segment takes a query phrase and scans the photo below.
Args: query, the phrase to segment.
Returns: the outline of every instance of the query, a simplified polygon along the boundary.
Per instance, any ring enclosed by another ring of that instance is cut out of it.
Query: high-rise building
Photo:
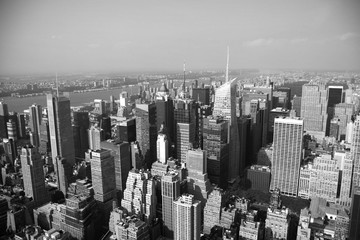
[[[339,119],[339,140],[345,140],[346,136],[346,131],[347,125],[351,120],[351,118],[354,112],[354,104],[340,103],[334,106],[334,116]]]
[[[149,104],[136,104],[135,112],[136,120],[136,133],[137,137],[136,138],[139,144],[141,153],[148,168],[151,168],[151,164],[155,161],[156,157],[156,143],[157,137],[156,114],[156,106],[153,102]]]
[[[32,144],[37,147],[40,147],[40,126],[42,122],[42,109],[41,105],[33,104],[29,109],[30,114],[30,118],[29,125],[31,129],[32,137]]]
[[[151,176],[150,172],[146,171],[131,170],[128,175],[128,178],[126,183],[126,187],[123,198],[121,202],[121,205],[130,215],[135,214],[140,217],[140,219],[150,225],[156,216],[156,206],[157,202],[155,186],[155,181]]]
[[[285,195],[292,196],[297,196],[300,166],[302,154],[303,138],[303,120],[288,118],[276,118],[274,126],[274,138],[273,142],[272,167],[270,190],[273,190],[277,188]]]
[[[88,131],[90,124],[89,119],[88,112],[74,112],[73,115],[74,120],[73,125],[73,130],[75,149],[75,157],[84,159],[83,158],[85,157],[85,153],[89,148],[89,142]]]
[[[201,205],[200,201],[196,200],[193,195],[189,194],[190,195],[183,195],[181,196],[173,202],[174,231],[174,240],[195,240],[200,239],[201,223]]]
[[[165,164],[169,156],[168,152],[169,150],[168,145],[168,141],[166,131],[164,128],[164,125],[162,125],[158,133],[157,146],[157,161],[161,162],[161,163]]]
[[[352,140],[350,150],[350,156],[353,162],[353,186],[360,186],[360,114],[358,114],[355,118],[353,124],[352,136]]]
[[[229,146],[228,142],[229,126],[229,122],[221,118],[217,118],[209,117],[203,119],[203,149],[207,151],[207,171],[210,181],[214,184],[216,184],[223,188],[226,185],[227,179],[229,159]]]
[[[157,93],[156,100],[155,105],[156,103],[156,113],[157,131],[159,131],[162,124],[164,124],[167,130],[168,135],[170,142],[173,142],[177,139],[174,139],[174,124],[173,126],[174,118],[174,112],[173,101],[169,96],[169,91],[167,88],[165,82],[160,88],[158,92]]]
[[[72,173],[72,165],[68,163],[67,159],[64,158],[60,156],[57,156],[53,162],[54,162],[54,166],[57,177],[57,184],[58,188],[64,195],[66,197],[70,180]]]
[[[203,105],[209,105],[210,103],[210,88],[193,88],[192,91],[192,99],[196,100],[195,101],[199,102]]]
[[[49,124],[51,151],[53,161],[58,156],[65,158],[70,165],[74,165],[75,161],[75,154],[73,138],[73,134],[71,125],[70,102],[69,98],[62,96],[57,96],[52,94],[48,94],[47,98],[48,118]]]
[[[350,220],[349,239],[360,239],[360,227],[359,229],[360,223],[360,188],[359,186],[355,186],[353,190],[352,197],[351,208],[350,212],[351,212]]]
[[[228,137],[229,149],[229,161],[227,175],[228,180],[232,180],[239,176],[240,168],[239,155],[240,151],[238,146],[239,146],[238,126],[236,116],[236,87],[237,89],[236,79],[234,79],[223,84],[223,85],[216,89],[215,94],[215,99],[213,112],[213,116],[221,116],[225,119],[229,121],[229,133]]]
[[[128,105],[128,93],[124,91],[125,92],[121,92],[119,95],[119,107],[127,107]]]
[[[18,138],[17,133],[16,121],[15,123],[12,119],[9,119],[7,123],[7,129],[8,135],[8,139],[12,139],[15,142],[17,142]]]
[[[124,120],[117,124],[117,136],[116,136],[118,140],[128,142],[132,142],[136,141],[136,123],[135,118],[131,118],[131,119]]]
[[[114,157],[110,155],[110,151],[105,149],[95,150],[90,152],[91,171],[92,179],[92,183],[94,191],[94,196],[95,200],[99,201],[104,203],[113,199],[114,198],[116,185],[115,184]]]
[[[92,126],[87,130],[88,134],[89,149],[93,150],[97,150],[101,148],[101,144],[103,132],[103,130],[97,127],[93,126]]]
[[[48,196],[49,197],[45,187],[45,180],[43,166],[43,161],[36,147],[28,146],[22,147],[21,156],[21,162],[23,178],[25,194],[32,197],[36,206],[39,206],[49,200]]]
[[[350,207],[351,201],[351,189],[352,177],[353,161],[350,156],[350,152],[346,151],[347,152],[341,151],[335,151],[334,153],[334,157],[333,157],[337,162],[337,166],[339,170],[339,183],[340,189],[338,198],[336,200],[336,204],[338,204],[346,207]]]
[[[301,101],[302,97],[294,95],[291,105],[291,110],[294,110],[296,114],[296,117],[300,117],[301,113]]]
[[[106,104],[104,100],[100,99],[94,99],[94,108],[93,112],[98,114],[102,115],[106,113]]]
[[[24,138],[26,136],[25,125],[25,114],[21,113],[22,114],[18,114],[19,131],[19,138]]]
[[[327,137],[329,135],[330,127],[330,122],[333,118],[335,116],[334,111],[335,105],[344,102],[342,101],[343,97],[343,86],[328,86],[328,94],[327,111],[328,117],[326,129],[326,133]]]
[[[7,138],[7,128],[6,123],[8,119],[9,111],[8,113],[8,108],[7,104],[1,101],[0,102],[0,138]]]
[[[103,148],[111,151],[111,155],[114,157],[115,178],[117,194],[117,199],[120,200],[125,189],[126,185],[126,181],[128,177],[128,174],[132,167],[131,166],[131,161],[130,146],[128,142],[109,142],[105,141],[101,143],[101,148]]]
[[[194,127],[194,123],[177,123],[177,135],[176,133],[177,138],[176,142],[177,158],[181,161],[186,163],[186,156],[189,148],[193,147],[195,140],[195,132],[193,131]]]
[[[201,201],[202,205],[202,208],[205,207],[206,201],[211,190],[211,186],[210,182],[208,178],[207,169],[207,154],[205,150],[197,149],[189,149],[187,153],[187,168],[188,172],[187,181],[187,187],[188,193],[193,194],[196,199]]]
[[[177,173],[168,173],[162,177],[161,182],[162,207],[162,217],[164,228],[164,234],[166,237],[173,238],[174,231],[173,214],[173,201],[179,197],[180,195],[180,181]]]
[[[210,234],[213,227],[217,225],[218,227],[220,224],[221,213],[223,202],[223,192],[222,190],[218,188],[214,188],[209,195],[206,205],[204,209],[204,225],[203,232],[206,234]]]
[[[176,155],[175,157],[179,159],[182,157],[177,155],[178,153],[179,155],[178,139],[179,139],[177,135],[178,131],[178,123],[191,124],[190,126],[189,124],[190,130],[190,131],[194,136],[193,143],[195,147],[198,142],[198,125],[199,127],[198,118],[198,104],[196,103],[191,99],[177,99],[173,102],[174,108],[174,138],[175,146],[177,150]]]
[[[304,130],[318,138],[321,138],[325,136],[326,126],[328,120],[327,107],[327,92],[324,85],[318,85],[309,83],[311,84],[304,84],[302,88],[301,111],[300,115],[304,121]]]

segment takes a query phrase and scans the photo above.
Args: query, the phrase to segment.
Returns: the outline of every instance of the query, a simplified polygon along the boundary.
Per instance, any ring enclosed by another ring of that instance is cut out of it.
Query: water
[[[76,93],[70,93],[70,102],[71,106],[79,106],[83,105],[87,103],[93,102],[94,99],[101,99],[109,101],[112,94],[116,99],[119,99],[119,94],[124,91],[127,91],[129,95],[137,94],[139,91],[139,86],[133,86],[131,87],[126,87],[101,91],[94,92]],[[11,112],[22,112],[26,109],[28,109],[31,105],[35,103],[40,105],[46,108],[46,95],[38,96],[22,98],[12,97],[6,97],[2,99],[8,106],[8,110]]]

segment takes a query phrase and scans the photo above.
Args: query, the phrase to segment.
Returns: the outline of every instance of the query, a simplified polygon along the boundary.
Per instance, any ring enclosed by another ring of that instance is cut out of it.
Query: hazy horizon
[[[225,69],[226,61],[226,47],[230,46],[230,69],[322,69],[338,71],[360,70],[360,17],[358,13],[360,9],[360,1],[352,0],[287,1],[283,0],[265,1],[167,1],[163,0],[145,1],[52,1],[0,0],[0,75],[13,74],[62,72],[143,72],[182,71],[184,59],[188,71]]]

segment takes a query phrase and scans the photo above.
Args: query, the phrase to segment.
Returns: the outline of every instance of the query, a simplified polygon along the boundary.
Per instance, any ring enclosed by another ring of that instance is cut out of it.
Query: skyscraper
[[[88,112],[74,112],[73,115],[74,120],[73,129],[75,148],[75,157],[84,159],[83,158],[85,157],[85,153],[89,148],[88,130],[90,125],[89,120]]]
[[[52,158],[54,160],[58,156],[65,158],[71,167],[75,162],[75,154],[73,138],[73,134],[71,125],[70,102],[69,98],[62,96],[56,96],[52,94],[48,94],[47,97],[48,119],[49,123],[50,138]]]
[[[168,173],[162,177],[161,182],[162,207],[162,217],[164,229],[164,234],[166,237],[173,238],[174,231],[173,214],[173,201],[179,197],[180,195],[180,181],[177,173]]]
[[[188,149],[194,144],[195,138],[195,132],[193,131],[194,127],[193,128],[193,123],[177,123],[177,135],[176,133],[177,139],[176,143],[177,151],[177,157],[180,161],[185,162],[186,162],[186,157]]]
[[[174,231],[174,240],[195,240],[200,239],[201,223],[201,205],[200,201],[196,200],[192,194],[188,194],[181,196],[173,202]]]
[[[356,186],[353,191],[352,196],[351,210],[350,211],[351,215],[350,220],[349,239],[360,239],[360,193],[360,187],[358,186]]]
[[[228,142],[229,128],[229,122],[219,117],[209,117],[203,119],[203,149],[207,151],[207,171],[210,181],[214,184],[216,184],[222,187],[226,185],[228,169],[229,159],[229,146]]]
[[[94,196],[95,200],[99,201],[104,203],[113,199],[115,195],[115,180],[114,161],[114,157],[111,155],[109,150],[103,149],[92,151],[90,153],[91,169],[92,181],[94,192]]]
[[[156,114],[156,106],[153,102],[148,104],[136,104],[135,112],[136,120],[136,133],[137,137],[136,138],[139,144],[141,152],[144,158],[146,164],[149,169],[152,163],[156,160],[156,143],[157,137]]]
[[[101,146],[100,144],[102,139],[103,131],[103,130],[98,127],[92,126],[87,130],[88,134],[88,137],[89,149],[93,150],[97,150],[101,148]]]
[[[164,128],[164,124],[160,127],[160,131],[158,132],[157,147],[157,161],[158,161],[165,164],[169,156],[168,151],[168,142],[166,133]]]
[[[274,126],[274,138],[273,142],[272,165],[272,170],[270,190],[280,189],[282,194],[290,196],[297,196],[300,166],[302,154],[304,121],[303,120],[288,118],[276,118]]]
[[[358,114],[355,118],[353,123],[352,140],[350,150],[350,156],[353,162],[354,167],[353,170],[353,186],[360,186],[360,114]]]
[[[228,137],[229,149],[229,162],[227,176],[228,176],[228,180],[232,180],[239,176],[240,167],[239,156],[239,143],[238,128],[236,114],[236,87],[237,89],[236,79],[234,79],[225,83],[215,90],[215,100],[214,105],[213,116],[221,116],[225,119],[229,121],[229,133]]]
[[[318,138],[321,138],[325,136],[327,120],[328,119],[327,108],[327,92],[324,85],[319,85],[310,83],[303,85],[302,90],[301,107],[301,111],[300,115],[304,121],[304,130]]]
[[[45,182],[43,166],[43,162],[37,148],[30,146],[26,146],[22,148],[21,155],[21,161],[23,177],[24,186],[25,194],[32,197],[36,206],[39,206],[47,201],[49,197],[45,187]]]
[[[335,114],[334,115],[335,105],[341,103],[342,103],[343,93],[343,86],[328,86],[328,96],[327,111],[328,117],[326,129],[326,135],[328,136],[330,132],[330,121],[334,118]]]
[[[187,187],[188,193],[193,194],[196,199],[201,201],[202,205],[202,209],[205,206],[208,196],[211,190],[211,186],[210,182],[208,178],[207,169],[207,155],[206,151],[199,149],[189,149],[187,153],[187,168],[188,172],[187,183]]]
[[[30,120],[29,124],[31,129],[32,135],[32,144],[37,147],[40,147],[40,127],[42,120],[42,108],[40,105],[34,104],[29,108],[30,116]]]
[[[1,101],[0,102],[0,138],[7,138],[7,134],[6,123],[8,118],[9,112],[8,113],[8,108],[7,104]]]

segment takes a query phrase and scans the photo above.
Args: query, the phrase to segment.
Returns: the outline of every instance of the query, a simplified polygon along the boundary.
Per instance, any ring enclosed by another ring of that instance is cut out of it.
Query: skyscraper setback
[[[288,118],[276,118],[274,126],[273,152],[272,155],[272,172],[270,190],[280,189],[282,194],[290,196],[297,196],[298,190],[298,182],[302,152],[303,130],[303,120]]]

